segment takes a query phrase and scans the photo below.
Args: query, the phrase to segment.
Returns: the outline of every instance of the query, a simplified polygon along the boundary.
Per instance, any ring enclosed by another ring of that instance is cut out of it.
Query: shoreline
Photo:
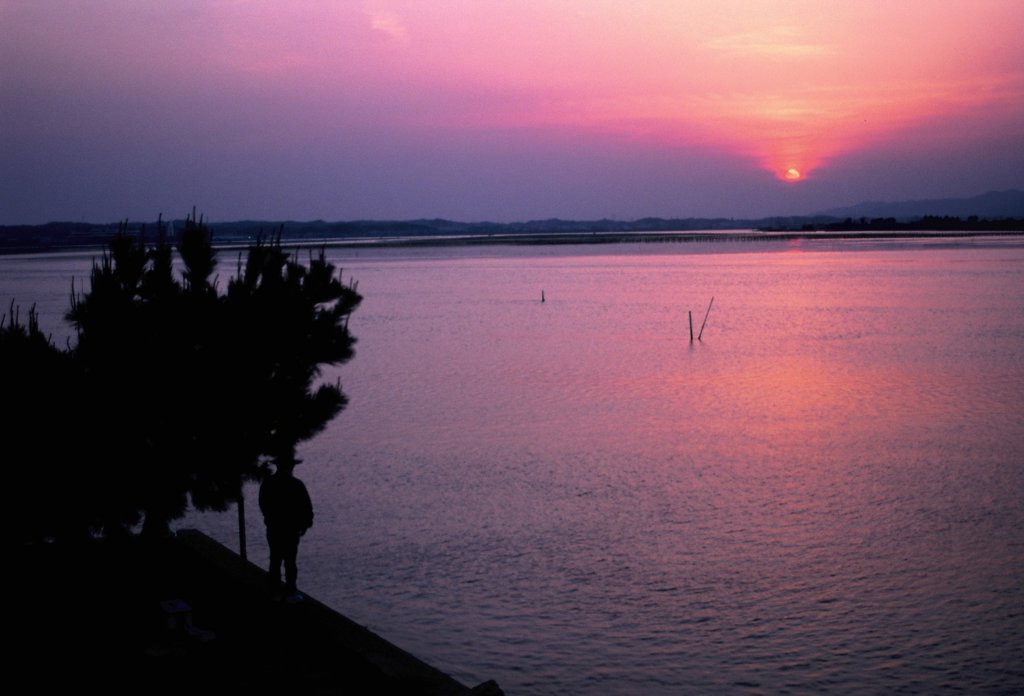
[[[14,673],[43,693],[60,686],[71,668],[79,687],[91,683],[107,693],[319,693],[389,693],[431,696],[501,696],[502,690],[491,680],[470,688],[308,595],[292,605],[272,597],[267,573],[201,532],[183,529],[171,537],[154,541],[137,538],[91,541],[78,546],[37,545],[18,548],[14,566],[21,569],[14,582]]]
[[[451,235],[336,237],[282,237],[281,243],[285,248],[304,249],[397,249],[494,246],[545,246],[635,244],[706,244],[710,243],[747,244],[821,243],[832,244],[851,242],[879,243],[932,241],[948,243],[952,245],[997,239],[1000,244],[1017,242],[1024,243],[1024,230],[913,230],[775,231],[750,229],[746,230],[724,230],[581,232],[536,232]],[[19,246],[0,246],[0,256],[27,256],[66,253],[104,252],[108,239],[79,245],[57,243]],[[255,237],[239,237],[213,242],[217,251],[243,250],[257,241]]]

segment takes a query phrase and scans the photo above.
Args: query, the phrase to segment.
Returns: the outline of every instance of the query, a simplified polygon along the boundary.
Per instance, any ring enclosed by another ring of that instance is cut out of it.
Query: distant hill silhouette
[[[969,198],[953,198],[891,202],[869,201],[846,207],[828,209],[817,213],[817,215],[844,219],[849,218],[894,218],[898,220],[907,220],[928,216],[946,216],[966,218],[972,216],[991,219],[1002,218],[1024,218],[1024,190],[1010,190],[989,192]]]
[[[892,202],[867,202],[812,214],[755,218],[643,218],[632,220],[567,220],[554,218],[515,222],[465,222],[442,219],[326,221],[272,221],[246,220],[209,223],[216,245],[248,245],[258,238],[280,233],[282,241],[289,243],[331,241],[393,241],[400,238],[428,241],[437,237],[447,243],[456,243],[460,237],[498,241],[504,236],[529,237],[536,241],[549,241],[558,235],[605,235],[619,233],[760,230],[820,230],[839,225],[843,230],[864,229],[1005,230],[1020,231],[1024,226],[1024,190],[1009,190],[986,193],[969,198]],[[0,254],[67,249],[103,248],[119,228],[119,223],[88,223],[53,222],[43,225],[0,225]],[[131,231],[155,231],[155,223],[131,222],[128,226]],[[169,223],[172,230],[181,229],[185,220],[174,220]]]

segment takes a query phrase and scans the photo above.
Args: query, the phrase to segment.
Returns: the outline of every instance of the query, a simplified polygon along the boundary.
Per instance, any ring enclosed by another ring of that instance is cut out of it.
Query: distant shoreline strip
[[[1018,241],[1024,244],[1024,230],[923,231],[919,230],[895,231],[744,231],[713,231],[620,232],[552,232],[411,236],[377,236],[340,238],[298,237],[280,239],[284,246],[295,248],[381,248],[440,247],[494,245],[524,246],[689,243],[752,243],[875,241],[978,241],[989,239],[1002,245]],[[106,243],[93,242],[81,245],[65,244],[11,246],[0,246],[0,254],[7,255],[102,250]],[[224,250],[244,248],[256,242],[255,236],[215,241],[215,247]]]

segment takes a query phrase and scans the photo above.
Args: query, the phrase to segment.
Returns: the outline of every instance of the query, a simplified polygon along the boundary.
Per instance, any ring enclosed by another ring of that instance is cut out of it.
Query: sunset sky
[[[137,219],[184,215],[194,205],[211,220],[262,219],[328,220],[428,218],[510,221],[544,218],[743,217],[807,213],[863,201],[962,197],[1024,185],[1024,3],[1019,0],[704,1],[670,0],[303,0],[0,0],[0,224]]]

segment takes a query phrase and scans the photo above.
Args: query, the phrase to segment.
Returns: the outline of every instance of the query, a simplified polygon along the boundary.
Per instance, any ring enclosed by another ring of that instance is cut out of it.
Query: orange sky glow
[[[806,178],[833,157],[951,117],[982,125],[1020,112],[1024,85],[1021,44],[1015,37],[1024,23],[1024,3],[939,1],[923,3],[856,2],[852,3],[727,1],[711,3],[670,1],[630,3],[591,2],[443,3],[439,4],[369,3],[364,7],[370,24],[387,39],[402,78],[441,89],[458,88],[518,96],[512,109],[503,99],[466,106],[460,118],[476,127],[572,127],[671,144],[709,144],[739,152],[782,179]],[[786,175],[793,168],[802,176]]]
[[[270,0],[31,2],[0,0],[0,96],[6,104],[0,135],[12,171],[32,172],[46,147],[80,147],[89,152],[138,144],[140,156],[181,157],[182,147],[219,154],[225,167],[258,151],[264,164],[280,162],[280,153],[336,154],[336,163],[363,151],[361,164],[379,166],[381,182],[430,158],[459,162],[466,181],[481,181],[462,160],[484,162],[488,171],[509,170],[484,196],[531,188],[525,173],[510,168],[524,152],[563,152],[565,167],[584,167],[571,152],[580,148],[651,173],[650,158],[677,151],[698,172],[702,156],[721,163],[718,181],[747,179],[752,171],[771,175],[788,189],[801,189],[856,155],[891,152],[942,153],[981,135],[1020,148],[1024,108],[1024,2],[1009,0],[856,1],[672,0],[518,0],[514,2],[381,0],[281,2]],[[725,174],[726,163],[744,163],[748,173]],[[521,215],[560,212],[523,204]],[[454,192],[466,183],[455,179],[437,187]],[[210,174],[212,185],[224,182],[229,173]],[[390,211],[386,192],[380,192],[379,208]]]

